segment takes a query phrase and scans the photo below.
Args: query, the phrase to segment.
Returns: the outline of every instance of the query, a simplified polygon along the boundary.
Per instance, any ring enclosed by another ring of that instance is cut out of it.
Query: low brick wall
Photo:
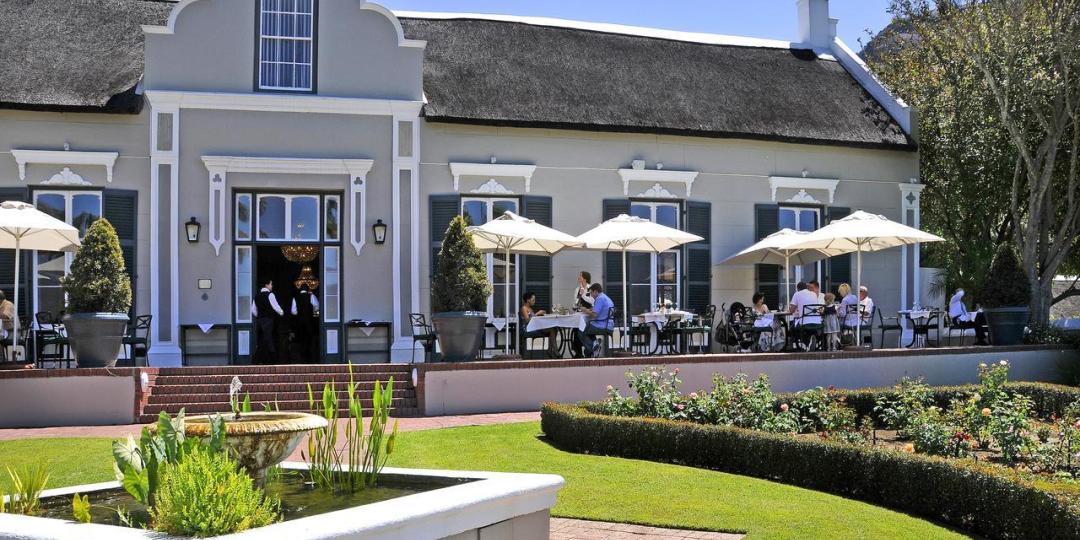
[[[415,376],[421,411],[426,416],[539,410],[542,401],[572,402],[603,399],[607,385],[614,385],[627,392],[624,373],[650,364],[678,368],[686,391],[710,388],[715,373],[731,376],[742,373],[752,376],[768,374],[775,391],[796,391],[819,386],[858,388],[893,385],[902,377],[924,377],[931,385],[950,385],[977,382],[977,364],[1007,359],[1012,363],[1011,380],[1061,383],[1060,363],[1080,361],[1080,350],[1059,346],[1018,346],[1014,347],[961,347],[908,350],[904,349],[820,353],[730,354],[536,361],[490,361],[463,363],[417,364]]]
[[[0,428],[130,424],[134,422],[147,398],[156,373],[155,368],[89,368],[85,369],[31,369],[0,371]]]

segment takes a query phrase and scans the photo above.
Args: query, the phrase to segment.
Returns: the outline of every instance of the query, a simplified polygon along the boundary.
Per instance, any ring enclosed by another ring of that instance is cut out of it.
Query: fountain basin
[[[299,412],[252,412],[240,414],[239,420],[233,414],[224,414],[226,433],[226,446],[234,458],[248,473],[259,486],[264,483],[267,469],[285,460],[309,431],[325,428],[328,424],[327,420],[320,416]],[[210,415],[185,417],[185,436],[190,437],[208,438],[211,434]]]

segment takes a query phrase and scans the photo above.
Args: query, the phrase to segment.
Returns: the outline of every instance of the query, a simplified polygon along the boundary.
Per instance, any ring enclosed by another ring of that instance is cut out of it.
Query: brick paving
[[[521,412],[515,413],[481,414],[435,417],[399,418],[399,431],[415,431],[455,427],[538,421],[540,416],[539,412]],[[0,440],[8,440],[30,438],[46,438],[71,437],[75,438],[90,437],[122,438],[130,434],[138,436],[143,424],[132,424],[130,425],[98,426],[86,426],[34,428],[0,429]],[[298,453],[294,457],[298,458]]]
[[[550,540],[739,540],[744,538],[744,534],[724,533],[678,529],[671,529],[628,524],[560,518],[552,518],[550,528]]]

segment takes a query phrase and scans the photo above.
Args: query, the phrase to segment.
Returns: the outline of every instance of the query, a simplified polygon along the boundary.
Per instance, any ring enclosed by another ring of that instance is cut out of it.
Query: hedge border
[[[849,445],[833,441],[798,438],[726,426],[708,425],[651,418],[606,416],[590,412],[581,405],[543,403],[541,411],[541,430],[556,446],[569,451],[680,464],[770,480],[849,497],[952,525],[989,538],[1080,538],[1080,505],[1065,496],[1040,489],[1031,479],[993,465]]]

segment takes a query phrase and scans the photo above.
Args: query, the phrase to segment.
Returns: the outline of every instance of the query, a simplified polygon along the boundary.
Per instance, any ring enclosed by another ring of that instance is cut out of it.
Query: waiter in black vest
[[[276,359],[276,337],[277,318],[283,316],[284,312],[272,291],[273,287],[273,280],[267,280],[254,298],[251,305],[251,313],[255,320],[258,341],[254,358],[254,364],[272,364]]]

